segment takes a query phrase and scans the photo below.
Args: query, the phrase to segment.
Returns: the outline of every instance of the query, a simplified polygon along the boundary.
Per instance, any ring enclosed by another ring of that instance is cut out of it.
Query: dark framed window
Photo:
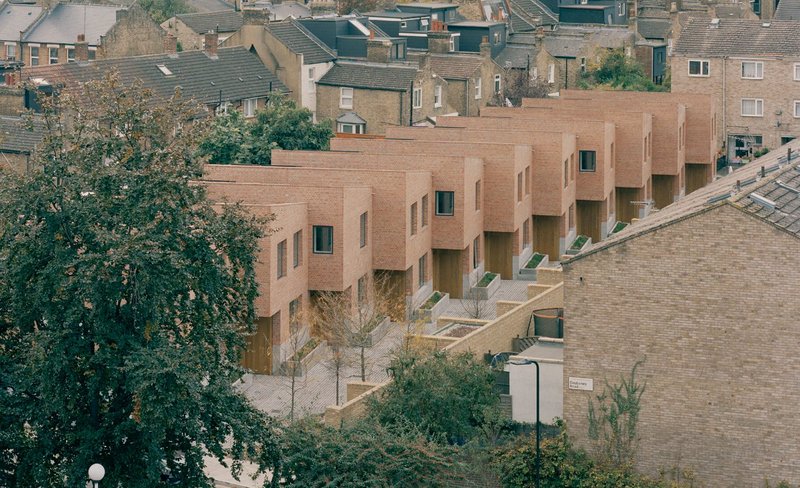
[[[359,305],[365,304],[367,300],[367,284],[368,276],[364,275],[358,279],[357,286],[357,300]]]
[[[436,215],[450,216],[454,215],[454,192],[450,191],[435,191],[436,207]]]
[[[368,214],[369,213],[365,212],[360,215],[360,247],[362,248],[367,245],[368,221]]]
[[[286,270],[287,258],[286,254],[287,248],[287,242],[288,241],[284,240],[279,242],[277,248],[277,278],[279,279],[286,276]]]
[[[423,228],[428,225],[428,198],[427,194],[422,197],[421,204],[421,225]]]
[[[579,151],[579,170],[582,172],[596,172],[596,151]]]
[[[473,269],[478,267],[480,260],[480,235],[474,239],[473,246]]]
[[[427,253],[422,255],[419,259],[418,268],[418,285],[421,287],[425,285],[427,270]]]
[[[313,252],[316,254],[333,254],[333,226],[313,226]]]
[[[415,201],[410,207],[410,236],[416,235],[417,231],[418,213],[418,207]]]
[[[293,236],[293,267],[299,267],[302,263],[302,230],[296,231]]]
[[[299,323],[299,316],[301,311],[302,305],[302,295],[295,299],[290,302],[289,307],[289,316],[290,324],[294,325]]]

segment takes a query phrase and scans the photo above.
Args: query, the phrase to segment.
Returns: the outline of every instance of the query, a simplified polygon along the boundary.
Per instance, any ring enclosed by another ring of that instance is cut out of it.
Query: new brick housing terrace
[[[656,206],[666,206],[683,197],[690,187],[703,186],[710,177],[706,170],[717,141],[709,114],[711,103],[698,96],[671,97],[667,94],[634,93],[617,95],[624,110],[609,102],[568,92],[565,100],[526,100],[523,108],[486,108],[484,117],[439,117],[435,128],[389,127],[383,138],[335,137],[329,151],[273,151],[272,166],[208,166],[205,180],[213,198],[247,204],[264,211],[275,209],[275,227],[282,230],[265,238],[258,277],[262,295],[259,303],[260,333],[271,355],[267,363],[247,365],[258,372],[274,371],[285,358],[290,324],[319,292],[339,292],[355,298],[375,272],[392,279],[409,315],[436,290],[459,299],[489,271],[507,279],[525,279],[520,270],[536,251],[558,262],[579,234],[601,243],[617,222],[643,217],[656,198]],[[702,165],[701,177],[686,177],[688,164]],[[691,125],[706,127],[692,134]]]

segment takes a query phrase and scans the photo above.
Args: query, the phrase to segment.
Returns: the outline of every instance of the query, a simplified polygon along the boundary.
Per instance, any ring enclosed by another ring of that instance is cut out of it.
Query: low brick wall
[[[347,402],[370,390],[371,390],[381,384],[380,383],[368,382],[350,382],[346,384]]]
[[[547,270],[547,280],[554,282],[549,286],[544,286],[540,283],[529,288],[529,297],[532,289],[538,292],[527,301],[516,305],[491,322],[475,321],[486,324],[467,335],[444,346],[444,350],[456,353],[471,352],[480,357],[483,353],[511,351],[513,338],[523,335],[527,329],[531,314],[534,310],[546,308],[563,308],[564,304],[563,284],[560,269]],[[348,384],[348,401],[342,405],[327,407],[323,420],[328,426],[338,427],[344,422],[361,417],[366,413],[366,402],[369,397],[381,391],[389,382],[385,382],[366,390],[351,399]],[[420,336],[413,338],[436,349],[449,338],[439,336]],[[438,321],[458,322],[469,323],[464,318],[442,318]],[[366,389],[368,384],[363,384]]]

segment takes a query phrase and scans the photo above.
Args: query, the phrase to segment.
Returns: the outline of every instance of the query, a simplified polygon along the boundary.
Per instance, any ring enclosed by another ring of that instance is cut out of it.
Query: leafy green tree
[[[140,0],[139,4],[143,9],[149,13],[153,20],[160,24],[172,17],[178,14],[187,13],[193,11],[184,0]]]
[[[325,426],[315,419],[307,418],[288,427],[283,434],[281,441],[285,454],[281,476],[286,480],[285,486],[303,488],[340,486],[345,487],[374,487],[433,488],[451,486],[458,478],[453,471],[454,448],[437,444],[427,439],[425,435],[409,424],[397,425],[388,428],[367,420],[335,429]]]
[[[599,63],[590,65],[588,70],[584,73],[581,82],[581,87],[590,89],[604,87],[617,90],[648,91],[663,91],[668,90],[668,86],[654,84],[650,78],[646,75],[643,66],[634,58],[626,55],[623,49],[616,49],[605,52],[602,56]]]
[[[274,93],[268,99],[265,107],[256,112],[255,120],[251,122],[246,120],[236,111],[216,119],[209,134],[200,144],[201,154],[208,156],[210,162],[222,164],[248,164],[269,165],[271,161],[271,150],[276,149],[299,150],[327,150],[333,133],[330,122],[315,123],[311,112],[303,107],[297,107],[294,101],[282,94]]]
[[[123,87],[113,76],[45,101],[44,118],[48,131],[36,154],[39,170],[25,177],[0,172],[0,453],[0,486],[84,487],[88,465],[98,462],[106,466],[105,486],[146,487],[163,485],[162,475],[167,469],[186,487],[211,486],[203,473],[203,455],[255,460],[263,469],[276,466],[280,455],[270,418],[255,409],[231,385],[241,375],[240,354],[254,321],[256,247],[265,223],[247,216],[236,206],[216,208],[207,200],[204,188],[191,182],[202,175],[202,163],[196,156],[196,142],[203,125],[190,123],[190,114],[198,112],[176,100],[156,101],[142,86]]]
[[[477,434],[485,422],[487,411],[497,406],[499,398],[493,387],[494,381],[493,375],[488,366],[479,362],[469,353],[451,355],[445,352],[437,352],[431,355],[404,354],[398,357],[389,366],[394,380],[385,387],[382,397],[370,405],[370,414],[375,416],[384,425],[412,423],[432,438],[445,440],[451,443],[462,444]]]

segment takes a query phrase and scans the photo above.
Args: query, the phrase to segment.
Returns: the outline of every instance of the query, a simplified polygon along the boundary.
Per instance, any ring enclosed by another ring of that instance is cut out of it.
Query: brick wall
[[[800,394],[797,385],[798,302],[795,296],[800,280],[793,263],[798,250],[798,239],[726,204],[564,265],[565,309],[565,356],[564,415],[576,444],[587,447],[587,400],[600,393],[605,380],[615,384],[639,359],[645,359],[638,378],[647,385],[642,398],[639,426],[638,468],[652,475],[676,465],[693,470],[704,486],[763,486],[765,479],[797,482],[800,471],[800,454],[796,441],[800,434],[800,424],[796,423]],[[594,392],[569,390],[568,377],[594,378]]]
[[[151,18],[142,8],[135,5],[126,11],[123,17],[102,37],[98,57],[115,58],[162,53],[164,49],[164,38],[166,34],[162,28],[156,23]]]
[[[0,115],[18,116],[24,109],[24,90],[10,87],[0,87]]]

